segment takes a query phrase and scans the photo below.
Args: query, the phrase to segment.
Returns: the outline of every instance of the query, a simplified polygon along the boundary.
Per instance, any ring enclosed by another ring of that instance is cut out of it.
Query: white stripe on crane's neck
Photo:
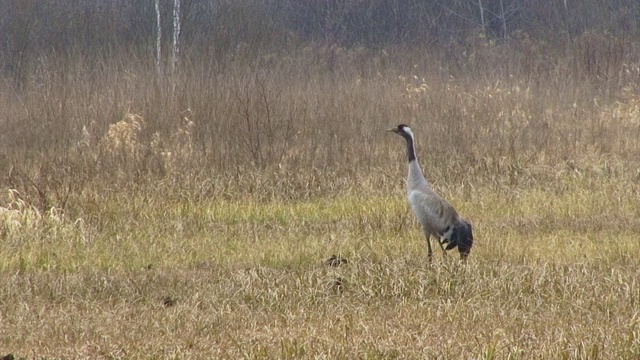
[[[429,184],[423,175],[422,171],[417,161],[416,153],[415,152],[414,137],[413,133],[409,127],[404,127],[403,130],[408,136],[405,138],[407,142],[407,151],[409,164],[408,166],[407,189],[409,195],[413,190],[427,189],[431,189]]]
[[[408,160],[409,162],[416,161],[415,149],[414,140],[414,135],[411,129],[407,126],[406,126],[402,128],[402,130],[408,137],[405,137],[407,144],[407,150]]]
[[[412,131],[409,126],[405,126],[402,128],[404,132],[408,134],[413,140],[414,136],[414,135]]]

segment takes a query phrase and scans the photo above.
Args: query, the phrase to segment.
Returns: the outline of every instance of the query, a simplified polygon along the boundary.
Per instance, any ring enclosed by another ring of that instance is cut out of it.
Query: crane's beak
[[[391,128],[385,130],[388,132],[398,133],[397,132],[397,128],[395,127]]]

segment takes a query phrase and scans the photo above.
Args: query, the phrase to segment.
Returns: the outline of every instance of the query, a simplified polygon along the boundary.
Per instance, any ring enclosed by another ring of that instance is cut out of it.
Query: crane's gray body
[[[447,244],[446,251],[458,247],[462,259],[466,259],[470,251],[473,240],[471,225],[459,216],[454,208],[446,201],[436,194],[424,176],[416,158],[414,144],[414,135],[409,127],[401,124],[397,128],[389,129],[407,140],[407,151],[409,160],[407,181],[406,185],[408,201],[413,212],[420,223],[427,241],[429,258],[432,254],[430,240],[432,236],[439,240],[439,245],[444,249],[443,245]]]

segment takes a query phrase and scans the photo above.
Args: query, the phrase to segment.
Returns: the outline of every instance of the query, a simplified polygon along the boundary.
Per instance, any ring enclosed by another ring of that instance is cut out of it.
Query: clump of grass
[[[86,257],[87,249],[91,249],[92,233],[85,225],[84,220],[68,221],[61,210],[57,208],[51,208],[43,212],[21,199],[20,193],[14,190],[7,190],[2,198],[7,207],[0,207],[0,236],[3,240],[3,244],[0,248],[0,256],[4,259],[0,271],[17,271],[22,272],[37,269],[43,270],[72,268],[81,265]]]

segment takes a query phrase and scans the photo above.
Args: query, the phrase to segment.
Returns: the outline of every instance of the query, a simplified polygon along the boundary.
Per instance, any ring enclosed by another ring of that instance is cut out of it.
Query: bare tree
[[[501,0],[499,2],[499,14],[495,15],[500,21],[500,31],[499,36],[504,39],[508,39],[508,32],[507,25],[515,22],[521,15],[524,11],[524,2],[520,0],[513,0],[509,1]]]
[[[155,55],[156,67],[158,76],[162,75],[161,58],[161,43],[162,39],[161,20],[160,4],[160,0],[155,0],[156,22],[156,57]]]
[[[485,18],[484,13],[485,9],[482,3],[482,0],[478,0],[478,6],[480,14],[480,18],[481,24],[482,34],[487,35],[487,30]]]
[[[507,38],[507,23],[506,18],[507,20],[507,15],[505,12],[504,4],[503,0],[499,0],[500,10],[500,16],[502,28],[502,34],[503,38]]]
[[[180,48],[179,40],[180,36],[181,25],[180,14],[181,13],[180,9],[181,5],[180,0],[174,0],[173,15],[173,42],[172,49],[171,70],[173,74],[175,74],[178,63]]]
[[[497,38],[508,39],[508,27],[517,21],[524,12],[524,0],[498,0],[494,1],[488,0],[464,0],[462,1],[453,1],[446,4],[438,3],[442,8],[464,21],[479,27],[480,31],[488,40],[491,38]]]

